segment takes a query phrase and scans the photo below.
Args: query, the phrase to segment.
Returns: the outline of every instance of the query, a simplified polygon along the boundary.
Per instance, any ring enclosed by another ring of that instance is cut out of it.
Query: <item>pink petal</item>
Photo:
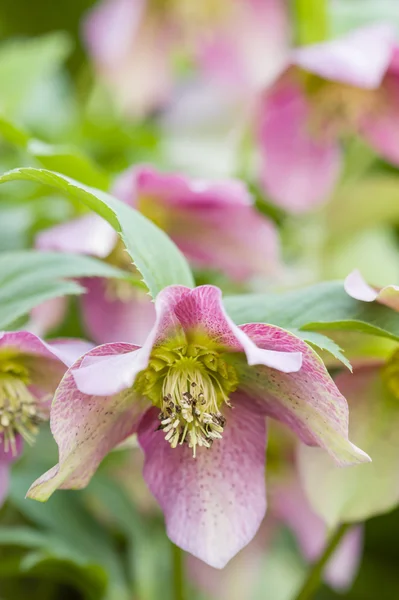
[[[22,355],[26,355],[32,358],[38,358],[50,359],[54,361],[60,360],[64,365],[68,366],[68,356],[62,356],[63,353],[59,346],[55,345],[54,347],[47,343],[31,332],[22,330],[13,332],[0,332],[0,348],[8,348],[13,350]],[[76,349],[79,345],[82,349],[84,344],[88,344],[79,340],[69,340],[66,343],[75,345]]]
[[[127,170],[115,183],[114,194],[129,204],[136,206],[150,218],[158,218],[158,224],[165,229],[195,267],[217,269],[225,272],[231,277],[239,280],[258,274],[270,274],[279,266],[279,244],[276,227],[270,221],[259,214],[253,206],[253,200],[244,184],[237,180],[208,181],[204,180],[191,180],[180,175],[160,173],[149,167],[145,166]]]
[[[250,206],[254,203],[245,185],[239,180],[231,179],[216,181],[197,179],[190,179],[181,175],[159,172],[150,166],[142,166],[129,169],[116,180],[114,188],[114,195],[129,204],[137,205],[141,198],[157,199],[169,209],[174,208],[194,208],[199,206],[208,209],[217,206],[224,208],[231,206]]]
[[[68,301],[66,297],[60,297],[48,300],[33,309],[30,314],[30,320],[26,328],[33,333],[39,336],[44,336],[61,324],[65,317],[67,309]]]
[[[289,426],[305,444],[323,447],[333,457],[338,464],[343,465],[369,461],[368,455],[351,443],[348,439],[348,405],[328,373],[321,359],[307,344],[292,334],[281,329],[259,324],[249,324],[242,327],[243,331],[254,341],[257,347],[272,347],[278,351],[303,353],[302,368],[298,373],[286,374],[260,366],[250,369],[242,363],[236,365],[239,371],[240,387],[262,407],[265,413]]]
[[[396,34],[394,26],[383,24],[375,24],[355,31],[342,38],[297,49],[293,52],[292,63],[323,78],[365,88],[377,88],[381,83],[390,63],[394,46]]]
[[[171,53],[175,43],[175,30],[169,21],[158,17],[150,10],[145,0],[103,0],[89,13],[84,25],[84,37],[90,53],[100,74],[110,88],[126,113],[138,116],[158,107],[163,103],[170,94],[171,82]]]
[[[265,420],[242,398],[236,393],[233,410],[228,415],[228,422],[221,440],[210,449],[200,448],[196,458],[192,457],[192,450],[186,445],[173,449],[164,439],[163,433],[155,430],[158,422],[156,410],[149,411],[139,426],[139,441],[145,453],[144,477],[150,489],[160,504],[165,516],[168,536],[174,543],[215,568],[223,568],[230,559],[254,537],[265,514],[266,500],[264,476],[265,464],[266,436]]]
[[[7,496],[8,489],[9,485],[9,464],[6,462],[0,461],[0,507],[2,506]]]
[[[97,215],[93,214],[89,214],[82,217],[53,227],[40,233],[37,237],[35,243],[36,247],[42,250],[50,250],[93,255],[103,259],[110,254],[116,243],[118,238],[117,234],[111,226],[103,219]]]
[[[391,67],[382,83],[379,93],[380,97],[380,102],[377,109],[365,114],[359,124],[360,131],[371,146],[386,159],[395,165],[399,165],[399,144],[398,140],[399,132],[399,70],[393,71]]]
[[[100,397],[82,394],[77,388],[73,376],[73,371],[69,370],[60,384],[52,404],[50,423],[52,433],[59,447],[59,463],[35,482],[28,492],[28,496],[44,502],[58,488],[78,489],[86,486],[103,458],[112,449],[135,432],[145,406],[143,400],[136,397],[132,392]],[[111,345],[94,348],[88,355],[94,356],[112,352]],[[121,352],[120,345],[114,344],[114,352]],[[81,359],[73,367],[78,370]]]
[[[325,547],[328,536],[328,529],[326,524],[312,509],[301,487],[298,479],[294,477],[288,482],[279,486],[274,490],[273,505],[273,512],[292,529],[297,539],[303,555],[307,561],[313,562],[318,559]],[[362,527],[354,527],[345,536],[328,563],[324,573],[324,579],[337,589],[342,591],[350,587],[358,570],[362,552],[363,531]]]
[[[199,42],[198,54],[200,63],[207,79],[211,78],[217,82],[227,86],[236,93],[252,93],[256,90],[269,85],[287,62],[290,41],[289,20],[285,3],[280,0],[245,0],[230,4],[230,14],[221,21],[216,21],[213,27],[208,27],[205,35]]]
[[[302,357],[300,352],[280,351],[276,350],[271,342],[270,347],[259,348],[254,344],[250,337],[245,334],[245,326],[241,327],[236,326],[227,314],[222,303],[222,295],[220,289],[214,286],[204,285],[191,290],[188,289],[174,308],[174,312],[178,319],[184,331],[202,330],[208,334],[211,339],[217,342],[223,347],[234,352],[244,352],[247,359],[248,365],[265,365],[283,372],[296,372],[301,368]],[[264,326],[274,331],[279,329],[269,326]]]
[[[112,343],[101,346],[103,352],[90,353],[84,357],[78,368],[73,370],[73,375],[78,389],[84,393],[98,396],[116,394],[132,386],[138,373],[147,367],[151,352],[155,343],[159,343],[172,334],[174,337],[181,336],[183,343],[185,340],[184,333],[174,313],[174,306],[189,289],[182,286],[168,286],[158,296],[155,303],[156,311],[156,322],[148,335],[145,343],[142,348],[126,343]]]
[[[62,338],[58,339],[53,339],[47,344],[55,354],[63,363],[69,367],[76,362],[76,360],[91,350],[94,346],[93,344],[84,340],[69,338]]]
[[[341,161],[338,143],[312,135],[309,129],[310,106],[299,87],[287,80],[280,80],[270,93],[266,94],[260,108],[258,128],[258,135],[261,158],[261,182],[267,194],[279,205],[293,213],[300,213],[311,209],[326,200],[332,191],[340,175]]]
[[[344,287],[347,294],[355,299],[366,302],[370,302],[377,301],[395,310],[399,311],[399,286],[390,285],[380,289],[376,289],[368,285],[362,276],[359,270],[355,270],[349,274],[345,280]]]
[[[91,339],[100,344],[111,342],[131,342],[141,346],[145,341],[155,321],[155,307],[149,296],[145,292],[132,290],[133,297],[125,301],[110,298],[107,289],[107,281],[100,278],[90,278],[83,281],[86,292],[81,299],[84,324]]]

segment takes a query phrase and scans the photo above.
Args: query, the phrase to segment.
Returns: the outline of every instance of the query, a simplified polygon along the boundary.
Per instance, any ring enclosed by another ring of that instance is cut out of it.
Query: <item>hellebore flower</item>
[[[262,158],[261,177],[265,190],[275,202],[292,212],[299,213],[310,209],[326,199],[331,192],[340,174],[341,164],[340,139],[350,134],[359,134],[379,153],[390,162],[399,164],[398,124],[399,110],[399,47],[395,42],[395,30],[387,25],[373,25],[355,31],[340,39],[297,49],[292,52],[288,67],[273,86],[265,92],[260,108],[258,128],[259,144]]]
[[[133,116],[141,116],[164,107],[174,93],[178,96],[178,90],[174,89],[179,76],[176,57],[184,57],[199,68],[204,78],[225,88],[226,93],[266,85],[278,71],[288,43],[288,21],[285,3],[280,0],[237,0],[230,2],[223,0],[216,3],[212,0],[174,0],[165,4],[150,0],[103,0],[92,9],[85,20],[83,30],[84,40],[100,77],[105,81],[116,97],[124,112]]]
[[[114,194],[122,200],[139,210],[165,231],[196,266],[223,271],[234,279],[241,281],[257,275],[271,275],[277,271],[279,263],[279,246],[276,228],[270,221],[257,213],[251,197],[244,184],[237,180],[209,181],[189,179],[179,175],[159,173],[150,167],[143,166],[127,170],[115,183]],[[83,280],[87,291],[82,300],[83,319],[90,337],[98,343],[121,341],[143,343],[155,319],[154,306],[147,294],[126,282],[110,281],[97,278]],[[106,221],[96,215],[88,215],[79,219],[54,227],[39,234],[35,243],[39,249],[91,254],[127,270],[135,271],[131,259],[122,246],[116,233]],[[38,308],[34,320],[40,323],[43,333],[43,323],[50,314]]]
[[[34,440],[41,420],[48,420],[52,396],[66,370],[79,356],[88,351],[91,346],[85,342],[78,340],[60,340],[51,344],[46,343],[32,333],[24,331],[0,332],[0,504],[4,500],[8,485],[8,473],[11,463],[21,454],[24,440],[31,444]]]
[[[82,488],[87,484],[104,456],[127,437],[136,432],[145,456],[144,479],[164,511],[169,536],[176,544],[213,566],[220,568],[253,538],[265,514],[266,502],[264,478],[266,438],[265,415],[276,418],[293,429],[303,442],[325,448],[338,464],[346,465],[370,460],[368,456],[348,441],[348,406],[329,376],[320,358],[299,338],[277,327],[263,324],[236,326],[225,313],[218,287],[201,286],[192,290],[181,286],[171,286],[161,291],[156,300],[157,320],[143,347],[122,343],[105,344],[89,352],[67,372],[57,391],[51,413],[51,429],[59,447],[59,463],[33,484],[27,495],[43,502],[58,488]]]

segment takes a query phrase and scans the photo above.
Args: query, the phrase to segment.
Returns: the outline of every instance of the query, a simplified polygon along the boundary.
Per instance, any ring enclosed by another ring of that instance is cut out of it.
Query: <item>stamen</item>
[[[14,375],[4,365],[0,365],[0,440],[4,445],[5,453],[10,451],[15,455],[17,451],[16,440],[16,436],[20,435],[30,444],[32,444],[38,431],[38,423],[40,419],[36,404],[36,400],[29,391],[26,382],[26,376],[19,373]]]

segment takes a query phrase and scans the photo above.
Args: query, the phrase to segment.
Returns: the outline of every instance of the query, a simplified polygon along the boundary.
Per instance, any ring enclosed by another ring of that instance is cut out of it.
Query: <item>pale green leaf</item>
[[[367,303],[354,300],[344,290],[343,282],[337,281],[330,281],[279,294],[262,294],[242,295],[226,297],[224,301],[227,311],[237,324],[257,322],[273,324],[288,329],[296,329],[312,331],[323,331],[332,330],[355,331],[393,339],[399,341],[399,314],[391,309],[378,303]]]
[[[49,299],[71,294],[79,294],[85,291],[83,287],[74,281],[65,281],[64,278],[95,277],[127,278],[126,272],[115,268],[97,259],[91,257],[72,254],[51,253],[28,250],[26,251],[0,253],[0,330],[5,329],[17,319],[26,314],[36,306]]]

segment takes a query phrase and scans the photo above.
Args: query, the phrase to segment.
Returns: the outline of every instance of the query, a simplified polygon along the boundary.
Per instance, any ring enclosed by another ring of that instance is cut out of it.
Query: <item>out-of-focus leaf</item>
[[[84,505],[82,495],[75,492],[63,492],[56,495],[45,505],[24,499],[27,490],[34,479],[42,473],[40,467],[31,462],[22,462],[13,470],[9,495],[10,500],[27,518],[53,537],[60,538],[65,545],[70,551],[72,556],[75,548],[78,563],[83,560],[86,564],[99,565],[108,573],[108,589],[106,597],[110,600],[129,600],[124,570],[113,541],[106,531],[94,518]]]
[[[169,594],[172,588],[171,583],[166,590],[165,583],[171,575],[171,543],[167,540],[164,530],[164,525],[155,521],[151,524],[148,518],[144,526],[142,517],[137,511],[132,500],[117,482],[113,480],[111,481],[102,474],[97,474],[92,480],[88,488],[84,493],[95,498],[112,520],[128,539],[129,570],[138,596],[142,600],[150,600],[161,597],[167,600],[174,600]],[[153,556],[157,556],[157,575],[155,579],[153,569]]]
[[[187,262],[183,255],[165,233],[137,211],[98,189],[88,187],[70,178],[54,172],[42,169],[22,168],[7,173],[0,177],[0,183],[20,180],[33,181],[51,186],[71,197],[79,199],[105,219],[119,232],[126,247],[150,292],[154,298],[167,285],[180,284],[192,287],[194,283],[192,274]]]
[[[392,174],[378,174],[366,177],[353,183],[342,186],[327,207],[328,234],[333,239],[337,236],[344,236],[363,229],[370,228],[383,224],[399,224],[399,177]]]
[[[30,155],[40,162],[44,167],[74,178],[87,185],[94,186],[103,190],[109,189],[110,177],[88,157],[79,150],[71,146],[63,146],[51,145],[35,139],[30,139],[28,134],[24,130],[5,118],[0,116],[0,137],[12,144],[23,149]]]
[[[71,50],[70,38],[63,32],[54,32],[38,38],[26,39],[12,39],[2,44],[0,48],[0,79],[1,83],[0,94],[0,111],[6,115],[14,115],[26,101],[32,91],[39,81],[53,72],[64,62]]]
[[[356,331],[392,339],[399,340],[399,314],[388,307],[375,303],[367,303],[354,300],[344,290],[343,282],[337,281],[321,283],[281,294],[261,294],[243,295],[226,297],[224,301],[226,309],[235,322],[239,324],[255,322],[270,323],[288,329],[297,329],[311,331],[320,331],[335,330]]]
[[[350,439],[370,455],[372,462],[345,468],[337,467],[329,456],[319,449],[301,445],[299,449],[299,458],[298,462],[302,483],[313,508],[326,522],[332,528],[343,522],[360,522],[371,517],[391,510],[399,504],[399,439],[398,435],[399,419],[399,405],[397,399],[390,396],[389,392],[385,389],[377,368],[373,367],[356,372],[353,376],[337,377],[337,384],[348,400],[350,412]]]
[[[343,35],[354,29],[377,22],[389,22],[395,24],[399,30],[399,6],[396,0],[331,0],[330,5],[330,11],[332,30],[335,36]]]
[[[10,324],[27,313],[40,303],[51,298],[72,294],[79,294],[84,292],[84,288],[75,282],[62,280],[63,278],[86,277],[96,276],[101,277],[126,278],[126,273],[94,258],[73,254],[65,254],[30,250],[26,251],[0,253],[0,329],[4,329]]]

